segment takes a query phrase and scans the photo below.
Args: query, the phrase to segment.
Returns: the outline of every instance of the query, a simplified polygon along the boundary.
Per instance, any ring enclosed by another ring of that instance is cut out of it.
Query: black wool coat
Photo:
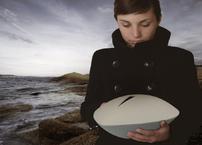
[[[200,104],[202,104],[199,85],[197,79],[193,56],[191,52],[180,48],[168,46],[168,42],[170,37],[170,32],[164,28],[158,27],[155,35],[153,39],[149,41],[137,44],[134,48],[129,48],[126,44],[122,37],[119,29],[113,32],[112,36],[113,42],[115,48],[108,48],[99,50],[94,53],[91,66],[89,82],[85,99],[81,106],[81,115],[93,129],[97,125],[93,118],[93,113],[102,103],[123,95],[132,94],[150,94],[161,98],[168,102],[180,110],[180,115],[170,124],[171,130],[171,137],[166,141],[156,143],[152,143],[156,145],[185,145],[189,137],[198,130],[201,122],[201,111]],[[106,132],[100,128],[100,135],[96,145],[149,145],[149,143],[143,143],[128,139],[122,139],[114,136]]]

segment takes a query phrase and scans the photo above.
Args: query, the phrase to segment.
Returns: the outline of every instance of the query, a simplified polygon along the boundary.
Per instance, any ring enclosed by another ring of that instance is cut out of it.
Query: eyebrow
[[[144,23],[142,22],[150,21],[150,19],[145,19],[143,20],[142,20],[138,23]],[[121,20],[119,21],[130,23],[129,21],[125,20]]]

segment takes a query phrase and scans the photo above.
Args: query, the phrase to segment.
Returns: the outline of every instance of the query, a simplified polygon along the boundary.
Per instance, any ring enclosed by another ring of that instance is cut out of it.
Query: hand
[[[160,128],[156,130],[150,130],[138,129],[134,132],[128,132],[128,137],[132,139],[140,142],[144,142],[151,143],[163,141],[167,140],[170,136],[170,128],[168,124],[164,121],[163,120],[160,124]]]

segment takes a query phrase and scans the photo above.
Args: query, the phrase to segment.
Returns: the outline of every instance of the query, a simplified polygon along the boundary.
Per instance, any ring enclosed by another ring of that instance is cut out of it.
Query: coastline
[[[84,122],[81,118],[79,109],[76,109],[72,111],[55,118],[51,118],[40,121],[37,128],[32,130],[28,130],[28,131],[17,134],[17,137],[21,139],[25,142],[29,143],[33,145],[88,145],[94,145],[98,137],[98,134],[96,130],[89,130],[89,127],[86,122]],[[63,93],[73,93],[84,97],[86,93],[86,89],[88,81],[88,75],[87,77],[77,73],[72,73],[56,78],[52,79],[51,81],[61,84],[61,85],[72,84],[72,86],[68,87],[67,88],[63,90]],[[202,88],[202,66],[198,67],[197,68],[197,74],[199,83],[201,88]],[[25,109],[18,107],[17,106],[18,110],[15,107],[13,112],[10,113],[15,113],[16,110],[18,111],[29,111],[31,110],[31,106],[27,106],[22,104],[21,106],[25,106],[26,108]]]

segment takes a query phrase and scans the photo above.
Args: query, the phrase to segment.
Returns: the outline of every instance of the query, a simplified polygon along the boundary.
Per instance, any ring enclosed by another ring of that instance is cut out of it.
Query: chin
[[[143,42],[144,41],[139,41],[132,43],[128,43],[128,46],[134,47],[136,44]]]
[[[127,43],[128,47],[133,48],[131,47],[135,47],[136,44],[133,44]]]

